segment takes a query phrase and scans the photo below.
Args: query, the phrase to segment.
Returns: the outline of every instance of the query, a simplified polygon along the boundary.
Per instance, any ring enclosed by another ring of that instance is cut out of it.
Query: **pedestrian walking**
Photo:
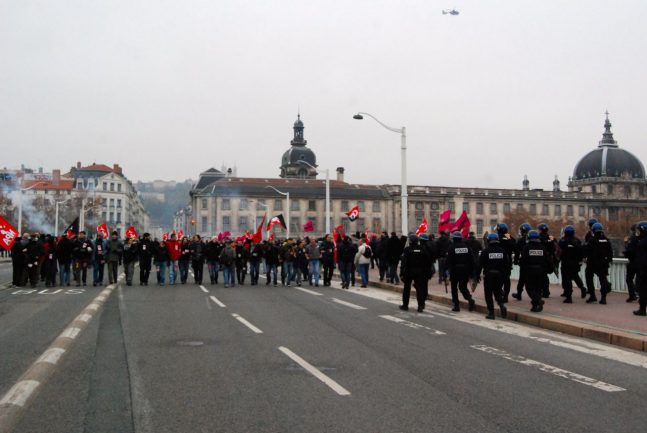
[[[468,282],[474,271],[474,257],[469,247],[463,240],[461,232],[455,231],[452,235],[452,243],[448,248],[446,258],[446,266],[448,271],[451,284],[451,292],[453,307],[452,311],[456,312],[460,312],[460,307],[458,294],[459,290],[464,298],[469,304],[469,311],[474,311],[476,303],[468,289]]]
[[[409,236],[409,245],[404,249],[401,264],[401,278],[403,282],[402,304],[399,308],[406,311],[408,308],[412,283],[416,286],[417,312],[423,312],[428,294],[428,281],[432,277],[431,270],[431,257],[427,249],[419,243],[419,238],[413,234]]]
[[[506,279],[509,278],[509,271],[511,266],[512,260],[507,247],[501,242],[499,233],[490,233],[488,236],[488,243],[486,248],[480,253],[477,276],[483,274],[484,292],[488,313],[485,318],[495,320],[494,305],[495,299],[500,309],[501,317],[507,318],[507,310],[505,304],[505,290],[504,290]],[[502,235],[505,236],[507,229]]]

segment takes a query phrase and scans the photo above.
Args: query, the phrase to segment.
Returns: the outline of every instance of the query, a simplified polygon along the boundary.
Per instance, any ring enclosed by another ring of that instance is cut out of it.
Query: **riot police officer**
[[[515,251],[513,263],[515,265],[519,265],[520,254],[523,249],[527,243],[527,238],[528,232],[532,229],[531,225],[527,223],[522,223],[519,229],[519,238],[517,238]],[[522,295],[525,284],[525,276],[520,269],[518,281],[516,291],[518,291],[511,296],[520,301],[522,300]]]
[[[531,312],[541,312],[543,309],[542,291],[543,285],[543,277],[547,275],[548,270],[552,267],[549,254],[545,250],[540,238],[540,233],[535,230],[531,230],[528,234],[528,242],[521,252],[519,261],[521,270],[525,275],[526,279],[526,289],[532,304]]]
[[[624,249],[623,254],[628,260],[626,271],[626,278],[625,278],[628,290],[629,297],[627,298],[626,302],[632,302],[637,300],[635,279],[638,271],[635,261],[635,257],[637,246],[639,239],[639,234],[638,225],[634,224],[631,228],[631,232],[629,236],[625,237],[624,244],[625,248]]]
[[[512,258],[516,247],[516,241],[508,232],[508,226],[504,222],[497,225],[498,242],[500,246],[504,248],[508,257]],[[509,266],[505,274],[504,279],[503,294],[504,292],[503,301],[504,303],[508,303],[511,286],[510,276],[512,271],[512,263],[510,260],[508,263]]]
[[[428,281],[431,277],[431,258],[426,248],[420,244],[417,236],[413,234],[409,236],[409,245],[404,249],[401,262],[401,278],[404,284],[403,293],[403,300],[400,310],[408,310],[411,286],[412,282],[415,284],[418,307],[417,312],[423,312],[428,293]]]
[[[470,292],[467,287],[469,278],[473,275],[474,267],[474,259],[470,249],[463,240],[461,232],[455,231],[452,235],[452,243],[448,249],[446,263],[449,273],[451,284],[451,289],[452,301],[454,306],[452,311],[459,312],[460,310],[458,295],[458,290],[469,303],[469,311],[474,311],[475,307],[475,302]]]
[[[488,235],[488,245],[481,253],[479,259],[478,275],[483,271],[484,290],[488,313],[486,319],[495,320],[493,296],[500,308],[501,315],[503,318],[507,317],[507,310],[505,306],[505,302],[503,288],[505,284],[505,279],[509,277],[509,273],[511,266],[511,257],[501,243],[497,233],[492,233]]]
[[[611,290],[611,285],[607,278],[608,274],[609,265],[612,261],[613,255],[612,245],[603,232],[603,226],[600,222],[592,225],[593,235],[589,240],[585,247],[585,255],[587,263],[587,276],[586,284],[588,289],[589,297],[586,302],[592,303],[597,301],[593,279],[594,274],[598,277],[601,286],[600,291],[601,296],[600,300],[600,304],[606,304],[606,296]]]
[[[542,278],[542,287],[541,294],[543,298],[547,298],[551,295],[549,290],[550,284],[549,275],[554,272],[557,273],[559,262],[557,254],[557,243],[553,237],[549,233],[549,226],[544,223],[538,224],[538,229],[540,236],[540,240],[549,258],[549,266],[545,274]]]
[[[575,228],[569,224],[563,230],[563,236],[558,243],[560,254],[561,267],[562,287],[564,291],[564,303],[572,303],[573,281],[577,280],[580,268],[580,264],[583,258],[583,251],[581,241],[575,235]]]
[[[637,233],[638,239],[636,247],[635,261],[637,272],[637,285],[639,296],[639,309],[633,312],[636,316],[647,316],[647,221],[642,221],[637,224]]]

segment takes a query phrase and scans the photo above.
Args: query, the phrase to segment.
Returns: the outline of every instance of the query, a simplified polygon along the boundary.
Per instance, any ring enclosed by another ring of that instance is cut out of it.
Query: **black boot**
[[[503,304],[499,304],[501,317],[503,318],[507,318],[507,309],[505,305]]]
[[[645,308],[640,308],[640,309],[633,312],[634,315],[639,316],[647,316],[647,309]]]
[[[490,320],[495,320],[495,315],[493,310],[489,310],[487,315],[485,317]]]
[[[453,312],[460,312],[460,308],[459,304],[454,304],[454,307],[452,309]]]
[[[563,303],[572,304],[572,300],[571,296],[567,296],[564,300]]]
[[[475,310],[476,303],[475,303],[474,299],[469,299],[469,310],[470,312]]]

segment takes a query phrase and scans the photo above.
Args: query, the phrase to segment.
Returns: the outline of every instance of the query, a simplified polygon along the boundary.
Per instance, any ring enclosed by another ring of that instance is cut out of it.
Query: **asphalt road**
[[[430,305],[424,314],[397,310],[397,295],[372,289],[349,291],[325,287],[273,287],[261,286],[228,288],[206,285],[123,287],[113,293],[99,316],[90,323],[17,426],[15,432],[518,432],[632,432],[645,430],[647,416],[643,403],[647,397],[647,357],[643,354],[502,321],[486,321],[482,315],[465,311],[455,314],[442,306]],[[12,295],[0,300],[1,394],[18,377],[21,368],[29,365],[96,293],[73,295]]]
[[[2,261],[4,262],[0,262],[0,289],[9,285],[12,281],[12,267],[11,262],[6,262]]]

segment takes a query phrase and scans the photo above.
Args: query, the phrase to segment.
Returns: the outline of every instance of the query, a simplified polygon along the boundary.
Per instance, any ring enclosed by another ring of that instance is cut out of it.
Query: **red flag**
[[[338,233],[341,239],[345,238],[345,234],[344,227],[343,225],[340,225],[336,227],[335,226],[334,233]]]
[[[178,239],[182,239],[184,237],[184,233],[183,230],[179,230],[177,234]]]
[[[103,223],[99,225],[96,230],[98,234],[100,234],[104,237],[102,238],[107,238],[109,237],[109,233],[108,228],[106,223]]]
[[[369,235],[369,230],[367,227],[364,234],[367,244],[370,240]]]
[[[352,209],[347,212],[346,213],[346,214],[351,222],[355,221],[360,215],[360,211],[359,206],[355,205]]]
[[[312,220],[308,220],[303,226],[304,233],[305,232],[313,232],[314,230],[314,224]]]
[[[252,237],[252,241],[255,243],[261,243],[263,235],[262,234],[262,230],[265,224],[266,215],[264,215],[262,220],[257,229],[255,233]]]
[[[167,241],[169,237],[169,233],[167,232],[163,234],[162,237],[162,241]]]
[[[17,230],[8,222],[2,217],[0,217],[0,246],[7,250],[10,250],[14,244],[19,234]]]
[[[231,236],[231,232],[229,231],[223,231],[225,232],[221,232],[217,235],[217,239],[220,243],[221,242],[225,239]]]
[[[269,231],[274,225],[279,224],[283,229],[287,229],[287,227],[282,214],[280,214],[275,217],[274,217],[270,220],[266,229],[266,231]]]
[[[460,231],[464,239],[468,237],[471,224],[466,212],[464,210],[460,216],[453,225],[452,231]]]
[[[78,234],[79,230],[79,218],[77,217],[63,232],[68,239],[72,238]]]
[[[428,228],[428,225],[426,217],[424,217],[421,224],[420,225],[416,231],[416,236],[418,236],[423,233],[426,233]]]
[[[453,224],[449,223],[451,216],[451,209],[449,209],[441,213],[438,224],[438,229],[439,233],[441,233],[445,231],[451,231],[453,228]]]
[[[268,239],[269,241],[273,241],[275,240],[275,236],[274,233],[271,233]]]
[[[126,238],[138,238],[138,234],[134,226],[131,226],[126,229]]]

